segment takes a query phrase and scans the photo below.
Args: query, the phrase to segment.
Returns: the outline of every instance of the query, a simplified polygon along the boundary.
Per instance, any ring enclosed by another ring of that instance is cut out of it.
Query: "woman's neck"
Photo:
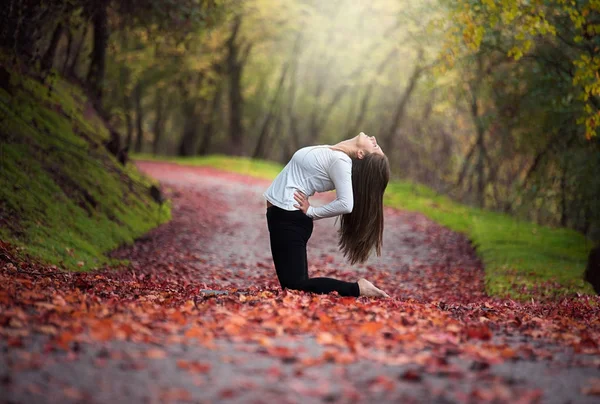
[[[349,156],[351,157],[355,156],[358,150],[356,143],[352,140],[354,139],[350,139],[338,143],[332,146],[331,145],[331,149],[341,151],[345,153]]]

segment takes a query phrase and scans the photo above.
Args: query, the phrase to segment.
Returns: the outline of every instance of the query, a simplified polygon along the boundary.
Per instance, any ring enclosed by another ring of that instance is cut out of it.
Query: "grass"
[[[544,297],[551,298],[576,294],[594,294],[591,286],[582,280],[587,258],[593,244],[580,233],[564,228],[552,228],[517,219],[508,215],[482,210],[457,203],[425,186],[399,181],[391,181],[385,195],[385,205],[392,207],[422,213],[431,219],[451,229],[465,234],[471,240],[484,264],[486,289],[489,296],[508,297],[519,300]],[[147,155],[137,155],[138,159],[169,161],[182,164],[207,166],[272,180],[282,168],[279,164],[256,160],[215,155],[206,157],[182,158],[157,158]]]
[[[129,243],[152,228],[170,219],[170,206],[160,207],[152,201],[147,190],[151,182],[139,173],[133,164],[123,167],[107,152],[102,143],[110,136],[107,129],[78,88],[56,77],[45,83],[11,72],[10,88],[0,90],[0,227],[0,238],[13,244],[21,251],[44,262],[75,270],[87,270],[112,262],[105,253],[123,244]]]

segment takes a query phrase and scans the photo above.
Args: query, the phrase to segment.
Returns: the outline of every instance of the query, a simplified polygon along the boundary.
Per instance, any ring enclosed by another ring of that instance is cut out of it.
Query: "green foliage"
[[[0,150],[0,220],[10,218],[6,225],[0,226],[0,236],[36,258],[71,269],[85,270],[103,265],[111,261],[103,254],[125,243],[129,243],[152,228],[170,218],[170,208],[166,205],[161,208],[149,197],[148,188],[151,182],[130,165],[124,168],[105,149],[102,143],[108,139],[108,131],[77,88],[57,78],[53,79],[52,87],[27,77],[12,73],[10,91],[0,90],[0,118],[2,122]]]
[[[492,37],[500,34],[512,42],[506,54],[517,61],[532,51],[536,43],[544,41],[556,42],[565,50],[563,57],[567,56],[572,66],[571,79],[573,88],[582,102],[578,114],[578,123],[584,126],[586,139],[596,136],[600,127],[600,56],[600,26],[597,22],[600,15],[600,1],[596,0],[573,1],[563,0],[542,0],[538,1],[510,0],[495,1],[491,0],[454,0],[449,2],[454,11],[451,18],[457,25],[452,25],[447,29],[448,39],[445,51],[448,60],[452,62],[466,53],[477,52],[486,40],[496,43]]]
[[[398,180],[391,182],[386,191],[384,203],[388,206],[421,213],[452,230],[464,233],[472,242],[485,267],[486,290],[490,295],[523,299],[540,296],[555,297],[578,293],[593,294],[591,286],[582,280],[588,253],[592,246],[586,238],[573,230],[547,227],[524,221],[519,221],[508,215],[478,209],[454,202],[425,186]],[[272,180],[281,171],[281,165],[259,160],[221,156],[209,156],[201,158],[170,158],[165,160],[182,164],[207,166]],[[139,155],[135,158],[161,160],[145,155]]]

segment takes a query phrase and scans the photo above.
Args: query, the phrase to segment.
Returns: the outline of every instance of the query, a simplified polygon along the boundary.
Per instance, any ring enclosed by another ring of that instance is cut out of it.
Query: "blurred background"
[[[597,1],[439,0],[225,0],[131,1],[90,0],[10,1],[0,10],[2,53],[25,70],[35,70],[48,82],[64,76],[84,87],[112,133],[112,150],[122,158],[135,153],[186,156],[225,154],[286,162],[299,147],[315,144],[332,144],[362,132],[375,136],[389,157],[394,177],[423,184],[470,205],[498,211],[543,224],[573,228],[596,240],[600,239],[600,148],[597,134],[600,121],[600,6]]]

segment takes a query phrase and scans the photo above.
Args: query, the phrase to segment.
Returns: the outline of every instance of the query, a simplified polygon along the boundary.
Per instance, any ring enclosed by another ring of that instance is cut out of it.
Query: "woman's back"
[[[352,161],[348,155],[341,151],[331,149],[329,145],[306,147],[298,150],[264,194],[265,198],[274,205],[285,210],[296,210],[295,206],[294,192],[299,191],[307,196],[311,196],[316,192],[323,192],[336,189],[337,197],[333,209],[327,209],[321,212],[306,213],[313,218],[329,217],[345,213],[352,210],[352,184],[351,179]]]

